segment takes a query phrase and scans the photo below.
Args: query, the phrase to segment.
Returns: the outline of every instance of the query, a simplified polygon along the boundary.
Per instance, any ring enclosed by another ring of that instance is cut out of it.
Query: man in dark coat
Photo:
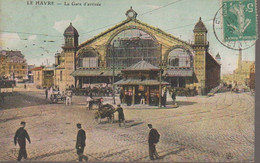
[[[156,150],[156,145],[159,141],[160,135],[156,129],[152,128],[152,124],[148,124],[148,126],[150,130],[148,138],[149,150],[149,155],[151,160],[154,160],[154,155],[157,160],[159,158],[159,156]]]
[[[48,99],[48,88],[46,88],[45,93],[46,99]]]
[[[21,161],[22,157],[25,159],[27,158],[26,145],[26,138],[30,144],[31,143],[30,138],[27,132],[24,128],[25,128],[25,122],[21,122],[21,126],[16,132],[14,138],[14,143],[16,146],[17,142],[17,140],[20,147],[19,154],[17,160],[20,161]]]
[[[119,127],[121,127],[121,122],[123,122],[124,126],[125,127],[126,127],[125,123],[125,119],[123,111],[123,109],[120,104],[116,105],[118,106],[117,109],[118,113]]]
[[[173,105],[174,103],[175,105],[176,95],[174,91],[172,92],[172,96],[171,96],[173,101]]]
[[[120,93],[120,102],[122,105],[123,102],[124,94],[122,90]]]
[[[163,94],[162,99],[162,106],[166,107],[167,95],[167,93],[166,90]]]
[[[81,124],[79,122],[77,125],[78,131],[76,143],[76,147],[79,160],[80,161],[82,161],[83,158],[86,162],[88,159],[88,157],[84,155],[83,156],[85,146],[85,142],[86,138],[85,131],[81,128]]]

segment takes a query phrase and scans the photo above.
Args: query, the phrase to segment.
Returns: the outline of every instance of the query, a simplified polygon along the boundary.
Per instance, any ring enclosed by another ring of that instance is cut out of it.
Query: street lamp
[[[161,85],[162,81],[162,46],[160,43],[160,67],[159,82],[159,109],[161,106],[161,102],[162,96],[161,98],[162,94],[162,83]]]
[[[112,58],[113,68],[112,66],[113,70],[112,83],[112,90],[113,100],[113,104],[116,104],[115,99],[115,88],[114,84],[115,70],[114,55],[114,44],[113,42],[112,49]]]

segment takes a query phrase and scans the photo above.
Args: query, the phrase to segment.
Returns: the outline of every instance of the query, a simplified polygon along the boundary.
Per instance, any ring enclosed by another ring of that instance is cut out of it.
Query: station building
[[[111,84],[114,70],[115,83],[123,78],[121,70],[125,69],[143,60],[154,66],[158,67],[163,70],[163,79],[169,83],[173,87],[178,87],[196,89],[199,94],[204,95],[213,88],[219,85],[220,81],[220,65],[212,55],[208,51],[209,43],[207,39],[207,29],[200,17],[194,28],[194,43],[189,43],[182,40],[153,26],[143,23],[137,19],[137,14],[131,7],[125,14],[127,18],[120,23],[90,39],[80,44],[78,43],[79,34],[72,24],[68,26],[64,33],[65,44],[62,48],[62,52],[55,55],[56,60],[55,77],[54,84],[62,90],[70,86],[74,86],[77,88],[84,88],[90,84],[99,83],[104,83]]]

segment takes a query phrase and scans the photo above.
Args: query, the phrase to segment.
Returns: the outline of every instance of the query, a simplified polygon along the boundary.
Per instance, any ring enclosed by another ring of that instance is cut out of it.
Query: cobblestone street
[[[241,162],[254,160],[254,97],[249,93],[220,93],[210,97],[177,97],[178,108],[171,108],[170,104],[165,108],[159,109],[146,106],[127,107],[123,105],[126,121],[126,128],[118,126],[116,122],[112,124],[107,122],[103,118],[101,124],[97,124],[94,118],[95,110],[86,110],[84,97],[74,96],[72,106],[66,106],[63,104],[51,104],[45,100],[44,90],[35,90],[29,89],[25,91],[17,89],[13,94],[5,98],[5,102],[4,109],[0,109],[0,141],[1,145],[0,152],[0,161],[16,160],[18,154],[19,146],[14,146],[13,140],[14,134],[19,125],[23,119],[27,124],[26,128],[31,138],[32,143],[27,145],[28,161],[77,161],[77,156],[75,148],[76,136],[77,132],[76,123],[81,123],[86,132],[87,137],[86,142],[85,154],[89,157],[89,161],[149,161],[147,136],[149,131],[146,123],[152,123],[154,127],[158,130],[161,136],[160,141],[157,146],[157,150],[160,156],[159,162],[206,161],[228,161]],[[112,97],[106,98],[104,103],[112,103]],[[117,122],[117,113],[115,113],[115,119]],[[168,101],[172,101],[169,97]]]

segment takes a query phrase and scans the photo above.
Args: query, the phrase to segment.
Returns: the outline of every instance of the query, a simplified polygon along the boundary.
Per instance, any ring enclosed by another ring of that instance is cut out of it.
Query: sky
[[[221,57],[221,74],[232,73],[237,64],[238,51],[231,50],[225,47],[218,42],[213,32],[213,19],[220,6],[219,0],[54,0],[46,1],[32,0],[32,5],[29,5],[30,0],[0,0],[0,50],[19,50],[24,54],[28,64],[32,64],[39,65],[48,63],[50,64],[54,63],[54,57],[55,53],[63,51],[61,47],[64,42],[63,32],[68,27],[71,21],[79,34],[79,43],[82,43],[126,19],[125,12],[132,6],[134,10],[138,13],[137,19],[145,23],[158,28],[179,38],[185,41],[193,40],[193,32],[194,26],[198,21],[200,16],[208,30],[209,50],[210,54],[215,57],[218,52]],[[243,55],[243,60],[251,61],[255,61],[255,47],[242,51]],[[84,6],[85,3],[90,3],[101,4],[98,6]],[[53,5],[39,5],[40,2],[53,2]],[[72,5],[72,2],[77,3],[82,5]],[[70,5],[66,7],[65,3]]]

